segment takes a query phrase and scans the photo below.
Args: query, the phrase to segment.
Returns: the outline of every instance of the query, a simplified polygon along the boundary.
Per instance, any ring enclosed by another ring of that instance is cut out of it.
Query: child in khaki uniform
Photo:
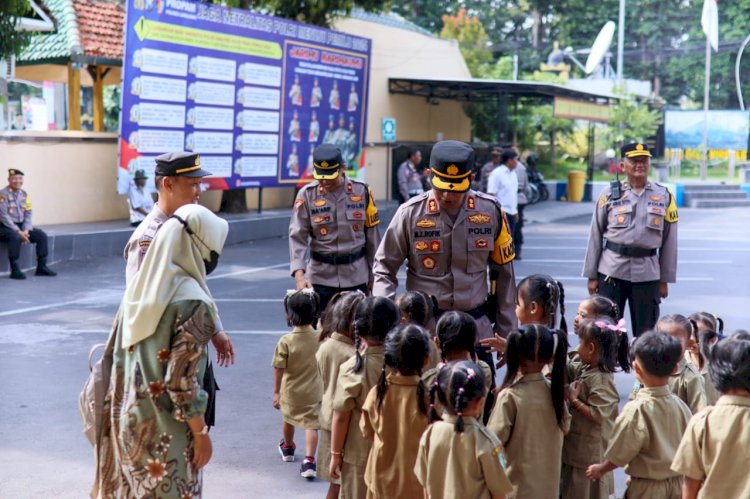
[[[374,442],[370,450],[365,473],[365,482],[367,486],[367,497],[375,499],[418,497],[422,496],[422,488],[413,471],[422,434],[429,424],[427,409],[427,392],[421,378],[421,372],[428,360],[430,339],[427,332],[419,326],[411,324],[402,324],[390,332],[386,338],[383,369],[377,386],[371,389],[363,406],[360,427],[365,438]]]
[[[670,377],[669,384],[671,391],[687,404],[693,415],[707,406],[703,377],[685,358],[689,342],[694,325],[684,316],[677,314],[662,317],[654,327],[657,332],[668,334],[679,340],[682,347],[682,355],[677,367],[677,372]]]
[[[287,296],[285,302],[288,324],[294,328],[292,333],[282,336],[275,349],[272,365],[274,369],[274,386],[273,407],[281,410],[283,419],[282,428],[283,437],[279,445],[279,451],[283,461],[289,462],[294,461],[294,433],[295,427],[305,428],[306,444],[306,454],[300,469],[301,476],[310,479],[314,478],[316,471],[315,455],[318,437],[320,402],[322,394],[322,384],[314,357],[318,347],[318,335],[311,325],[316,318],[319,305],[318,295],[310,289],[304,289]]]
[[[564,400],[566,370],[567,336],[562,331],[550,330],[545,325],[533,324],[521,327],[509,335],[506,354],[507,362],[507,372],[488,423],[487,428],[497,436],[503,445],[505,457],[508,463],[508,475],[514,487],[513,497],[520,499],[557,499],[560,490],[561,458],[564,434],[569,430],[570,416]],[[551,387],[542,373],[542,368],[552,362]]]
[[[459,361],[441,367],[437,375],[437,382],[430,390],[433,424],[423,433],[414,470],[415,475],[424,488],[424,497],[431,499],[450,499],[461,497],[476,499],[504,499],[513,489],[500,460],[502,447],[497,437],[485,428],[478,419],[482,416],[487,387],[478,365],[468,361]],[[446,410],[441,421],[433,408],[436,396]]]
[[[750,481],[746,467],[739,464],[747,460],[747,450],[750,446],[750,341],[733,337],[717,344],[710,353],[710,375],[721,395],[715,406],[709,407],[692,417],[672,464],[672,470],[684,475],[683,499],[708,498],[750,498]]]
[[[682,348],[678,340],[665,334],[650,332],[639,336],[632,348],[631,355],[636,376],[643,386],[638,392],[634,400],[626,404],[616,421],[603,462],[590,465],[586,473],[591,480],[598,480],[606,473],[622,466],[630,477],[626,494],[629,499],[680,499],[682,480],[678,473],[670,470],[670,465],[690,417],[690,411],[686,404],[671,392],[668,386],[669,377],[682,356]]]
[[[339,498],[344,499],[364,499],[368,493],[364,479],[365,469],[370,449],[371,443],[365,439],[359,427],[363,405],[370,390],[375,385],[382,370],[384,359],[383,343],[389,330],[398,323],[399,313],[394,303],[385,297],[368,297],[359,304],[355,312],[352,328],[356,337],[357,349],[355,356],[341,365],[332,406],[333,410],[331,442],[331,461],[329,467],[330,476],[341,481]]]
[[[694,325],[686,354],[686,360],[700,373],[703,378],[707,405],[714,405],[720,396],[720,392],[716,389],[709,376],[709,368],[708,355],[703,353],[708,351],[715,342],[723,338],[723,319],[707,312],[698,312],[688,316]]]
[[[348,291],[339,293],[333,297],[326,308],[324,324],[320,339],[321,343],[316,355],[319,373],[323,383],[323,396],[321,401],[319,451],[317,475],[320,480],[330,481],[327,499],[336,499],[339,495],[340,480],[332,478],[329,474],[331,443],[331,421],[333,411],[332,407],[339,371],[342,364],[355,355],[355,349],[351,325],[356,308],[366,296],[360,291]]]
[[[434,305],[430,297],[424,291],[418,290],[405,292],[396,299],[396,304],[399,309],[400,315],[400,322],[403,324],[415,324],[425,329],[428,333],[431,340],[434,338],[435,328],[434,309]],[[425,370],[433,369],[440,361],[440,355],[438,350],[433,341],[430,341],[430,358]]]
[[[629,372],[628,339],[624,324],[616,324],[608,317],[595,318],[584,319],[576,325],[580,339],[579,353],[581,368],[575,379],[570,385],[568,394],[572,415],[570,431],[564,438],[562,459],[563,465],[560,491],[563,499],[606,499],[614,492],[614,476],[609,472],[596,482],[590,481],[585,474],[589,463],[602,461],[617,413],[620,397],[614,382],[614,374],[618,364],[623,371]]]

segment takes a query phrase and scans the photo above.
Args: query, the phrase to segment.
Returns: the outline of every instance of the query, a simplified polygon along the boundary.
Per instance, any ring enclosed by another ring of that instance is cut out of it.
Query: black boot
[[[11,269],[10,277],[11,279],[22,280],[27,279],[25,275],[21,270],[16,262],[12,262],[10,263]]]
[[[58,274],[46,266],[46,257],[39,257],[38,260],[36,271],[35,275],[40,276],[55,276]]]

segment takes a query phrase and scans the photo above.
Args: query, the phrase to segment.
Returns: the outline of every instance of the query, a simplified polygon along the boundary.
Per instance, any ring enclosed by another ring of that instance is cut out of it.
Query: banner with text
[[[187,0],[128,0],[127,6],[119,154],[118,193],[126,193],[136,170],[142,169],[153,179],[154,157],[166,152],[183,150],[201,153],[201,166],[213,174],[204,181],[210,190],[292,185],[311,180],[313,148],[322,143],[335,143],[340,149],[349,169],[357,170],[363,160],[361,156],[365,135],[371,42],[367,39],[251,12]]]

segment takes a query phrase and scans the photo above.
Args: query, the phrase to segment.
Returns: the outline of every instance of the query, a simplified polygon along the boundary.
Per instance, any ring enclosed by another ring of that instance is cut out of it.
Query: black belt
[[[323,263],[334,265],[341,265],[350,264],[362,258],[366,254],[364,247],[352,254],[338,255],[332,255],[324,254],[313,251],[310,252],[310,255],[313,260]]]
[[[469,310],[463,311],[465,313],[469,315],[478,320],[487,315],[486,310],[486,306],[487,305],[483,304],[479,306]],[[444,310],[437,308],[435,310],[435,317],[438,318],[450,310]]]
[[[610,250],[623,256],[632,257],[648,257],[653,256],[657,254],[657,250],[644,248],[627,246],[614,243],[610,241],[605,241],[605,248]]]

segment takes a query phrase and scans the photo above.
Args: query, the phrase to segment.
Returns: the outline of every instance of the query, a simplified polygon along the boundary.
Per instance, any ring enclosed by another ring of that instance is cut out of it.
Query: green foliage
[[[111,132],[117,132],[119,127],[119,123],[121,100],[121,85],[109,85],[104,87],[103,95],[104,107],[104,123],[106,131]]]
[[[30,33],[22,31],[16,31],[16,27],[17,19],[29,13],[31,10],[27,0],[0,0],[0,59],[6,58],[12,55],[18,55],[21,51],[28,43]]]
[[[487,64],[492,60],[492,55],[488,47],[489,38],[481,22],[474,16],[468,15],[465,9],[461,8],[455,16],[447,14],[442,16],[443,23],[443,27],[440,33],[441,38],[458,40],[459,44],[459,48],[470,71],[473,76],[479,76],[480,68],[482,65]]]
[[[379,11],[385,9],[388,0],[308,0],[304,1],[294,0],[230,0],[226,2],[213,0],[217,3],[227,4],[236,7],[253,9],[276,16],[290,19],[322,27],[330,27],[335,17],[348,14],[355,6],[368,11]]]
[[[589,143],[589,134],[588,127],[584,127],[578,126],[571,133],[567,134],[559,143],[559,147],[563,151],[562,160],[571,159],[583,164],[588,157]]]
[[[620,88],[615,91],[624,96],[613,106],[612,117],[605,129],[604,137],[609,144],[620,146],[625,143],[637,141],[643,142],[648,138],[654,136],[659,126],[662,122],[662,114],[658,111],[649,109],[647,105],[638,101],[632,94],[625,95]]]

